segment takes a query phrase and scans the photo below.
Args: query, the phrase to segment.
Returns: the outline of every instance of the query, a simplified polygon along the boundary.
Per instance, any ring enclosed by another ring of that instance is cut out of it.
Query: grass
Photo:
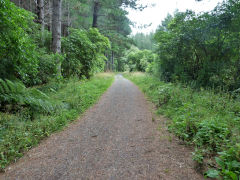
[[[240,176],[240,101],[235,98],[226,93],[216,93],[211,90],[194,90],[189,87],[178,84],[167,83],[163,82],[152,76],[141,73],[126,73],[124,76],[134,82],[149,98],[158,108],[158,113],[162,114],[171,119],[168,126],[170,131],[184,141],[194,146],[195,148],[195,152],[193,152],[193,159],[200,165],[207,165],[209,170],[205,174],[206,176],[214,178],[232,179],[237,180]]]
[[[23,107],[20,112],[12,113],[6,113],[0,112],[0,170],[4,171],[4,168],[12,162],[15,162],[19,158],[27,151],[38,144],[43,138],[47,137],[54,132],[62,130],[66,125],[75,120],[92,105],[94,104],[113,82],[113,74],[107,73],[103,73],[97,75],[90,80],[80,81],[74,78],[66,80],[60,83],[58,82],[52,82],[37,88],[49,96],[51,100],[58,102],[64,103],[64,108],[58,109],[58,111],[51,113],[34,113],[34,119],[32,119],[32,112],[29,112],[29,109]]]

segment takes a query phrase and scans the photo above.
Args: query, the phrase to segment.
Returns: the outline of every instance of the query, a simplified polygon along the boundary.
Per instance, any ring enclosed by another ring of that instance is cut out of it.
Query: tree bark
[[[100,6],[100,4],[99,0],[94,0],[93,9],[93,21],[92,26],[93,28],[97,28],[98,27],[98,23],[97,25],[98,21],[98,14]]]
[[[61,52],[61,10],[62,0],[53,0],[53,8],[52,25],[52,40],[53,38],[52,45],[52,49],[53,53],[57,53],[60,54]],[[57,78],[60,78],[61,76],[61,61],[58,57],[57,62]]]
[[[67,15],[68,13],[67,18],[67,36],[69,34],[70,22],[70,6],[68,1],[67,6],[67,12],[68,10]]]
[[[32,9],[32,0],[29,0],[29,11],[33,12]]]
[[[41,26],[41,40],[43,44],[44,42],[44,36],[43,38],[44,34],[44,24],[45,26],[44,21],[44,0],[37,0],[37,10],[38,22]]]
[[[18,0],[18,6],[21,7],[21,0]]]
[[[111,65],[111,67],[112,65],[111,70],[114,71],[114,52],[112,50],[112,57],[111,55],[112,60]]]
[[[48,6],[49,12],[49,31],[52,32],[52,2],[53,1],[49,0],[48,4],[49,8]]]

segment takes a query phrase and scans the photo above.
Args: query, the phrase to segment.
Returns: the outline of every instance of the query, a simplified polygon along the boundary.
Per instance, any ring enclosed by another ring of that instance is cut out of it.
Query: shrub
[[[66,59],[64,60],[62,65],[63,71],[63,75],[67,77],[74,75],[76,75],[80,77],[84,76],[88,78],[96,72],[103,70],[104,66],[104,60],[106,59],[104,55],[104,51],[111,46],[108,39],[102,35],[101,35],[97,29],[91,29],[88,31],[84,30],[72,29],[70,31],[70,35],[63,40],[63,47],[65,51],[66,55]]]
[[[57,62],[56,59],[55,54],[47,54],[44,52],[43,51],[40,55],[39,60],[38,74],[37,78],[39,83],[38,84],[46,83],[48,82],[55,77],[56,77],[57,72],[56,63]]]
[[[129,67],[130,67],[130,71],[137,71],[146,72],[148,68],[150,72],[151,70],[149,68],[154,61],[156,57],[156,56],[152,51],[148,50],[140,50],[132,48],[132,50],[130,50],[129,54],[126,54]]]
[[[37,56],[36,47],[34,43],[28,34],[31,30],[29,25],[33,23],[33,15],[29,12],[23,9],[17,7],[12,3],[8,0],[3,0],[5,1],[0,1],[0,30],[1,28],[0,35],[0,78],[14,79],[17,78],[21,79],[25,84],[32,84],[32,79],[36,77],[38,70],[37,71],[38,65],[38,61]]]

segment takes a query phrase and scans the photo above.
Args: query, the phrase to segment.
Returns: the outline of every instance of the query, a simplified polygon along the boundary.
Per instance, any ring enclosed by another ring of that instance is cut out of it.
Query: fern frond
[[[4,92],[4,90],[1,84],[1,81],[0,84],[0,94],[3,94]],[[0,78],[0,80],[1,80],[1,79]]]
[[[21,106],[23,105],[27,106],[31,109],[32,113],[34,111],[45,112],[49,113],[54,112],[60,108],[64,108],[64,104],[61,102],[57,102],[53,100],[50,99],[46,94],[39,90],[35,88],[26,88],[23,84],[19,82],[15,82],[8,80],[4,80],[0,79],[0,103],[3,102],[3,104],[16,104]]]
[[[9,90],[8,86],[4,80],[0,79],[0,85],[2,86],[3,90],[2,95],[4,93],[8,93],[9,91]]]
[[[6,85],[8,86],[9,92],[9,93],[12,92],[16,92],[16,83],[15,85],[12,81],[8,80],[5,80]]]
[[[37,97],[41,99],[49,99],[49,98],[46,94],[35,88],[31,88],[29,91],[29,92],[32,96]]]

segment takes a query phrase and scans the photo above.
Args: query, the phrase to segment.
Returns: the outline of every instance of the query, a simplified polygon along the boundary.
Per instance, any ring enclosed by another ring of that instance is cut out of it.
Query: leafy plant
[[[225,180],[226,179],[231,179],[235,180],[239,179],[240,175],[240,144],[235,144],[237,145],[231,146],[228,150],[221,152],[219,152],[219,157],[215,157],[217,165],[218,163],[219,168],[217,172],[218,172],[218,174],[223,176]],[[207,176],[209,176],[209,173],[207,173]]]
[[[108,38],[107,38],[100,34],[98,30],[96,29],[91,29],[88,31],[85,30],[71,29],[70,34],[67,38],[64,38],[63,42],[63,46],[67,55],[66,59],[64,60],[62,65],[63,69],[63,74],[67,77],[75,75],[82,77],[84,76],[88,78],[96,72],[98,72],[104,68],[105,60],[104,51],[108,48],[110,48],[110,44]]]
[[[13,82],[9,80],[4,80],[0,79],[0,107],[1,109],[6,111],[8,107],[8,111],[16,111],[22,107],[28,107],[32,113],[36,111],[39,112],[43,112],[50,113],[55,111],[56,109],[63,108],[64,106],[61,102],[53,103],[48,96],[39,90],[35,88],[26,88],[22,83],[18,82]]]
[[[36,77],[38,70],[37,71],[38,65],[38,60],[37,55],[36,46],[28,33],[31,32],[31,27],[33,23],[33,15],[29,12],[16,6],[8,0],[3,0],[5,1],[0,1],[0,30],[1,28],[0,35],[0,78],[7,79],[14,79],[18,78],[22,80],[26,84],[32,84],[32,79]]]
[[[132,47],[126,54],[126,59],[130,68],[130,71],[139,71],[143,72],[147,71],[147,68],[150,71],[149,67],[154,61],[156,57],[156,56],[152,51],[148,50],[140,50],[137,48]]]
[[[193,159],[201,166],[206,165],[205,163],[207,159],[215,157],[215,162],[205,174],[207,177],[216,178],[220,178],[237,180],[240,175],[240,147],[239,143],[240,141],[239,136],[240,132],[239,123],[240,102],[228,94],[223,92],[219,93],[214,92],[214,90],[197,90],[181,84],[167,83],[161,81],[157,78],[146,74],[133,73],[124,75],[138,85],[141,89],[150,99],[154,103],[159,107],[158,112],[165,115],[171,119],[168,124],[168,129],[181,139],[189,144],[191,144],[195,147],[195,151],[193,153]]]

